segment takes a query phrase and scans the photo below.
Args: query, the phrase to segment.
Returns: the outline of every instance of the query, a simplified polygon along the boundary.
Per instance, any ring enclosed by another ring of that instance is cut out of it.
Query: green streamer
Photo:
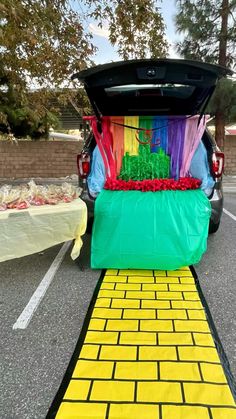
[[[150,145],[139,145],[139,155],[135,156],[130,156],[128,152],[123,156],[122,165],[120,175],[118,178],[126,181],[131,180],[143,180],[148,179],[169,178],[170,172],[170,158],[161,148],[155,153],[150,153]]]

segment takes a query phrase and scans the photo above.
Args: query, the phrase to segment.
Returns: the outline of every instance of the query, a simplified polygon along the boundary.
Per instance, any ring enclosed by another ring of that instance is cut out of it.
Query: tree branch
[[[235,17],[230,9],[229,8],[229,12],[231,16],[232,17],[234,22],[236,23],[236,21]]]

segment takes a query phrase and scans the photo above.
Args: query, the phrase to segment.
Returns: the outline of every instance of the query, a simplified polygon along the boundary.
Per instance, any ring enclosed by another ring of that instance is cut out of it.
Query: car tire
[[[86,233],[87,234],[92,234],[92,230],[94,219],[94,217],[92,217],[88,218]]]
[[[220,221],[217,223],[215,223],[211,221],[209,225],[209,234],[211,234],[216,233],[219,228],[220,222]]]

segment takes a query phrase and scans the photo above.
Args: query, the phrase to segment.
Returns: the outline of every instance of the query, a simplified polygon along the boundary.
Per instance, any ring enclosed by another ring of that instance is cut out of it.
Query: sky
[[[96,55],[92,57],[96,64],[101,64],[106,63],[112,61],[116,61],[121,59],[116,52],[115,48],[110,45],[108,38],[108,31],[105,26],[102,29],[97,26],[96,22],[91,21],[88,19],[86,19],[87,29],[93,34],[94,38],[93,42],[98,48]],[[160,8],[166,27],[166,34],[167,40],[170,45],[169,56],[171,58],[177,58],[178,56],[174,49],[174,43],[178,40],[174,25],[174,16],[176,9],[175,0],[164,0],[159,3]],[[79,0],[74,2],[74,8],[77,2],[76,9],[81,13],[85,11],[84,7],[80,6]]]

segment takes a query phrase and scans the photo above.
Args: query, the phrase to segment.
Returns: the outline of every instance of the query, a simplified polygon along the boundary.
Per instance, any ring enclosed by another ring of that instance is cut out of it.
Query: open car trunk
[[[200,140],[205,129],[206,118],[204,116],[199,123],[199,117],[167,116],[136,116],[101,117],[101,133],[97,129],[97,120],[95,116],[91,121],[97,142],[97,148],[103,158],[103,170],[104,178],[101,184],[105,187],[99,194],[95,203],[95,217],[93,229],[91,264],[93,268],[110,268],[169,269],[176,269],[182,266],[197,263],[206,249],[210,211],[209,201],[204,193],[198,189],[200,182],[190,177],[189,172],[192,157],[200,144]],[[94,178],[92,184],[96,183],[97,177],[101,175],[101,169],[94,163],[94,170],[91,174]]]

